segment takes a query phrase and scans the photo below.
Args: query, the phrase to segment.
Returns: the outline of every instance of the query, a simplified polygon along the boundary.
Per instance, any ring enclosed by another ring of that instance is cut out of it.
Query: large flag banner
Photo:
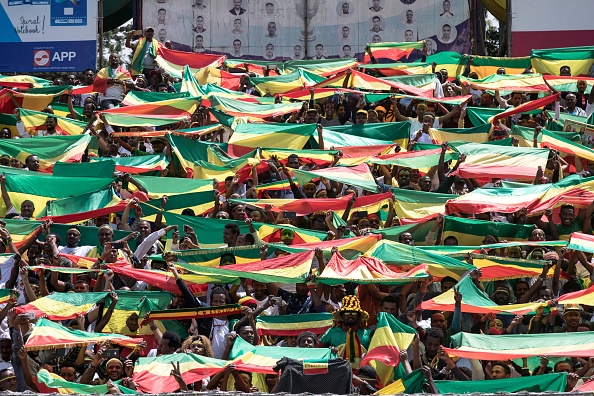
[[[47,296],[38,299],[26,305],[20,306],[16,308],[17,313],[26,313],[33,312],[37,318],[44,316],[51,320],[62,320],[75,318],[77,314],[85,314],[109,294],[106,292],[89,292],[87,293],[53,293]]]
[[[173,392],[179,390],[179,385],[175,379],[171,374],[172,368],[172,364],[179,368],[184,382],[190,384],[213,376],[222,371],[228,362],[224,360],[210,358],[191,353],[178,353],[153,357],[139,358],[135,365],[133,379],[137,384],[140,391],[153,394]]]
[[[422,40],[417,42],[391,42],[373,43],[369,44],[371,54],[377,59],[388,59],[395,62],[404,57],[408,58],[411,53],[415,50],[420,50],[423,48],[423,44]],[[364,59],[364,63],[369,63],[371,59],[368,53],[366,53]]]
[[[383,385],[387,385],[394,378],[394,368],[398,366],[400,362],[399,352],[407,349],[414,339],[416,332],[413,328],[405,325],[396,319],[393,315],[382,312],[378,313],[378,322],[367,353],[359,365],[362,366],[369,364],[376,370],[378,377]]]
[[[478,389],[485,393],[496,393],[503,392],[507,393],[524,392],[565,392],[567,383],[567,372],[554,373],[542,375],[523,377],[485,380],[479,381],[445,381],[441,380],[435,381],[435,385],[441,394],[463,394],[474,393]]]
[[[506,335],[487,335],[462,332],[452,336],[452,348],[443,348],[449,355],[472,359],[493,360],[505,360],[532,356],[589,357],[594,353],[594,343],[592,339],[593,332],[574,332],[571,337],[559,337],[558,333]]]
[[[65,348],[70,348],[76,346],[86,347],[88,344],[109,341],[125,347],[135,348],[143,339],[137,339],[117,334],[87,332],[79,330],[70,329],[45,318],[41,318],[37,322],[27,341],[24,346],[26,351]]]
[[[333,317],[331,313],[308,313],[296,315],[260,315],[257,319],[257,330],[259,335],[268,335],[276,337],[297,336],[302,332],[309,331],[319,336],[323,334],[328,329],[333,326]]]

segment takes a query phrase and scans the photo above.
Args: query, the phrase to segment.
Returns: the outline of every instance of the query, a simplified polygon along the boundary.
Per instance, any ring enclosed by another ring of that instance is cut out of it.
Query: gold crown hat
[[[359,320],[362,325],[366,325],[369,316],[367,312],[361,309],[360,300],[356,296],[348,295],[342,298],[342,304],[341,308],[333,313],[334,318],[337,322],[342,320],[341,315],[342,312],[350,311],[354,311],[360,314]]]
[[[564,304],[563,317],[566,313],[575,311],[580,312],[582,310],[579,304],[566,304],[565,306]]]

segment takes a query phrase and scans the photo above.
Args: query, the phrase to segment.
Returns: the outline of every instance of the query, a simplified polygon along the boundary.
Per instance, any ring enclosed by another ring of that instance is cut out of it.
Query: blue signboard
[[[97,0],[0,0],[0,52],[11,55],[0,60],[0,73],[78,71],[96,67],[97,35]]]

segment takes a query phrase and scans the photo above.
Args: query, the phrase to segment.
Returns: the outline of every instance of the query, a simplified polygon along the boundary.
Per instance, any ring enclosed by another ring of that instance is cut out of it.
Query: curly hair
[[[191,350],[191,344],[196,341],[200,340],[203,345],[203,351],[202,356],[209,357],[214,357],[214,355],[211,344],[210,340],[206,336],[202,335],[194,335],[186,338],[182,344],[181,348],[183,351],[187,351]]]

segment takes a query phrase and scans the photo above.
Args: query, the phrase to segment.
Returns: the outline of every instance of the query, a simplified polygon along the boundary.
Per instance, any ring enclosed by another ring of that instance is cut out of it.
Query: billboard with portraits
[[[225,54],[232,58],[236,58],[283,61],[293,59],[317,59],[348,57],[361,57],[367,44],[377,42],[398,42],[427,40],[429,55],[442,51],[454,51],[468,54],[470,47],[468,0],[142,0],[142,27],[151,26],[155,27],[155,35],[161,42],[170,41],[173,49],[198,52]]]

